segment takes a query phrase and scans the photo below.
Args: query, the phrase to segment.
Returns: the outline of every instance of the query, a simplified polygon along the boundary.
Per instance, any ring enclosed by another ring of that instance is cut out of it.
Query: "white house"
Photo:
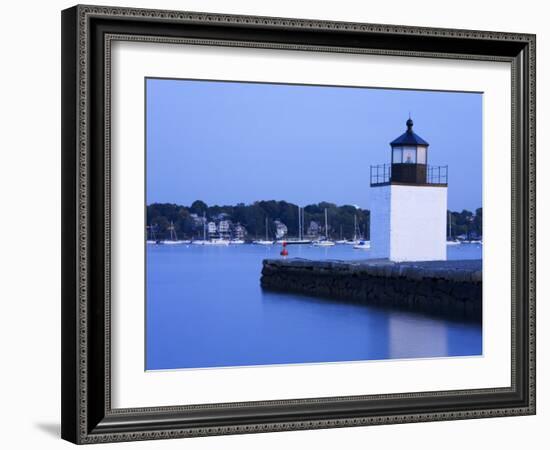
[[[311,237],[317,237],[319,234],[320,229],[320,225],[315,221],[310,221],[310,223],[307,230],[307,235]]]
[[[228,238],[230,234],[231,222],[232,221],[226,220],[221,220],[218,225],[218,230],[220,237],[224,238]]]
[[[190,216],[192,218],[195,227],[203,227],[205,222],[206,222],[206,217],[202,216],[199,216],[199,215],[195,213],[191,213]]]
[[[217,228],[215,222],[211,221],[212,222],[208,222],[207,227],[208,234],[209,234],[211,238],[215,236],[217,232]]]
[[[240,240],[244,239],[247,233],[247,231],[244,226],[243,226],[239,223],[237,223],[234,228],[234,236],[235,238]]]
[[[286,225],[279,220],[278,219],[274,221],[274,223],[276,227],[276,234],[275,232],[276,239],[281,239],[287,235],[288,231],[288,229]]]

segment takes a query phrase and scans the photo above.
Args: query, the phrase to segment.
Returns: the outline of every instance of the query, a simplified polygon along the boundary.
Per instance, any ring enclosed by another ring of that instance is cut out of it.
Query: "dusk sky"
[[[449,166],[448,207],[453,210],[474,210],[482,205],[482,94],[358,88],[147,79],[147,203],[165,202],[189,205],[198,198],[210,205],[230,205],[265,200],[284,200],[304,206],[322,201],[369,207],[369,165],[389,163],[391,159],[389,142],[406,131],[405,123],[410,113],[414,123],[414,132],[429,142],[428,164]]]

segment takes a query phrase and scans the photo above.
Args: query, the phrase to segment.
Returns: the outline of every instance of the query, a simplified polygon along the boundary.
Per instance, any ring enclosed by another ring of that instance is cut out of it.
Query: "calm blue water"
[[[460,323],[413,313],[326,300],[301,295],[263,292],[259,284],[262,259],[277,257],[281,246],[240,245],[225,247],[187,245],[177,246],[163,246],[147,245],[146,370],[165,369],[368,360],[379,359],[479,355],[482,351],[481,325]],[[305,246],[289,246],[290,257],[301,257],[315,259],[366,259],[370,253],[345,244],[328,248]],[[448,259],[481,259],[481,246],[474,243],[448,247]]]

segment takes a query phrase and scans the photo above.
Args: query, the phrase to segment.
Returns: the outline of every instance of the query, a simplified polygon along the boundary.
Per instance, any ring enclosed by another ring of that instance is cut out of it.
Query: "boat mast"
[[[327,208],[325,208],[325,237],[327,241],[328,239],[328,219]]]
[[[173,222],[172,220],[170,223],[169,231],[170,229],[170,238],[171,240],[176,241],[177,240],[177,236]]]
[[[305,218],[305,211],[303,207],[302,210],[301,227],[301,232],[302,240],[304,236]]]
[[[204,211],[203,214],[203,240],[206,241],[206,215]]]
[[[300,223],[299,230],[300,240],[304,239],[303,238],[303,220],[302,216],[303,212],[303,208],[300,208],[299,211],[299,215]]]
[[[156,241],[156,236],[155,229],[153,225],[149,225],[148,227],[147,225],[148,234],[147,239],[149,240]]]
[[[266,215],[265,223],[266,235],[266,239],[264,240],[268,241],[268,219]]]
[[[301,209],[299,205],[298,208],[298,240],[301,240]]]

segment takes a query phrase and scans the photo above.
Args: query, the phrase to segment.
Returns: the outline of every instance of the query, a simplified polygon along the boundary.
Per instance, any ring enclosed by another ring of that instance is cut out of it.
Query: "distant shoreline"
[[[229,239],[255,240],[268,238],[275,240],[304,237],[314,239],[320,236],[326,236],[332,240],[370,240],[370,211],[353,205],[338,205],[328,202],[321,202],[304,206],[284,201],[257,201],[251,204],[239,203],[235,205],[208,205],[200,200],[196,200],[189,207],[175,203],[152,203],[146,206],[146,223],[148,239],[167,239],[176,235],[182,240],[204,239],[214,235]],[[478,240],[482,238],[482,207],[473,212],[467,210],[459,211],[448,211],[447,235],[449,239]],[[327,229],[325,229],[325,209],[327,213]],[[451,221],[449,228],[449,217]]]

